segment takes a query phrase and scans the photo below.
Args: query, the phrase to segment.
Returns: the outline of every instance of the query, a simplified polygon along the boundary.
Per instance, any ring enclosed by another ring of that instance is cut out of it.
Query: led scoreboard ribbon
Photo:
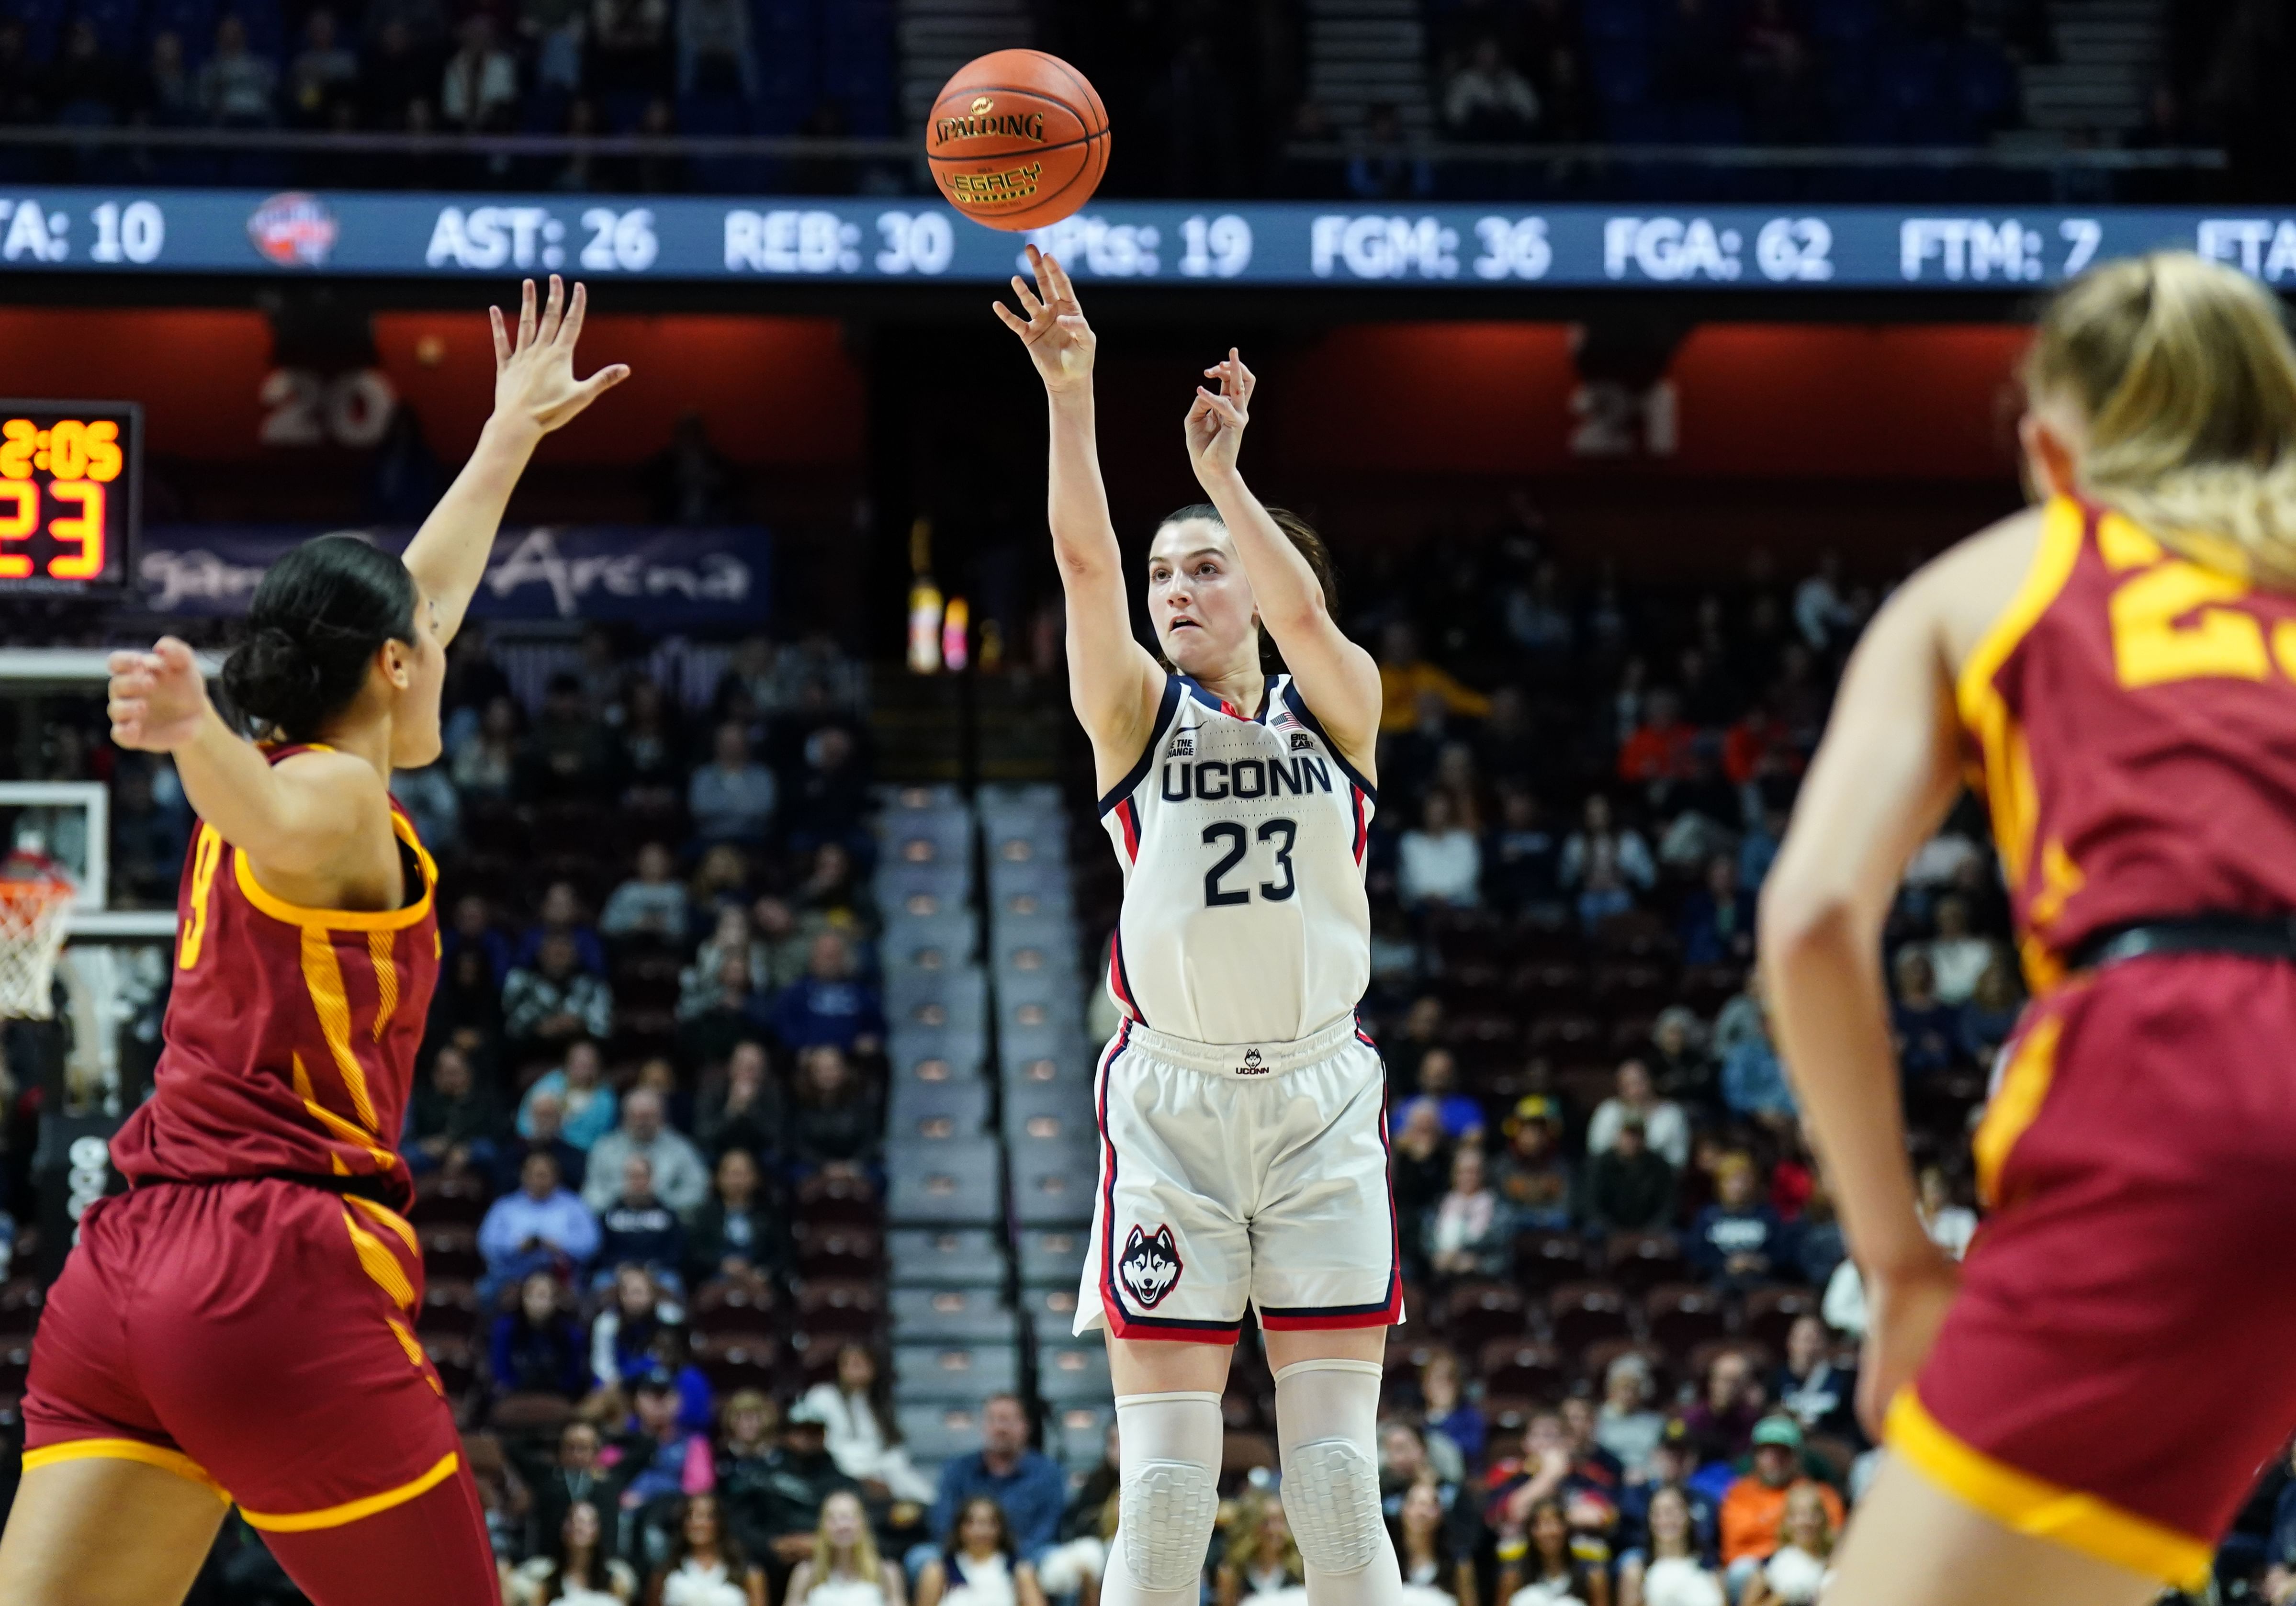
[[[126,584],[138,512],[140,409],[133,404],[0,400],[0,597],[15,591],[57,594],[109,590]]]
[[[1064,221],[1019,237],[971,225],[938,200],[742,196],[724,198],[51,188],[0,184],[0,273],[511,277],[558,271],[592,282],[732,280],[895,284],[941,280],[1003,285],[1031,242],[1057,253],[1078,279],[1186,286],[1269,285],[1502,291],[1542,289],[2024,291],[2060,283],[2093,263],[2169,246],[2192,250],[2284,289],[2296,289],[2296,208],[1633,204],[1383,201],[1248,202],[1097,200]]]

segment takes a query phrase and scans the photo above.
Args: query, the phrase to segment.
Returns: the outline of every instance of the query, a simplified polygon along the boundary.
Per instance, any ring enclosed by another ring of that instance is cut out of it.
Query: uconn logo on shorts
[[[1152,1308],[1177,1286],[1184,1269],[1170,1227],[1160,1225],[1150,1237],[1136,1224],[1132,1229],[1117,1267],[1118,1274],[1139,1306]]]

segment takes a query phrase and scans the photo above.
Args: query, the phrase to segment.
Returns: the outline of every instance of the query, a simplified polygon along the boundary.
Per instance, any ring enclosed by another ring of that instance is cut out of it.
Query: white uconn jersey
[[[1244,717],[1183,676],[1169,676],[1152,737],[1139,763],[1099,804],[1127,882],[1107,986],[1128,1016],[1164,1035],[1212,1045],[1298,1041],[1355,1010],[1368,985],[1369,919],[1363,857],[1376,794],[1333,747],[1288,675],[1271,676],[1258,717]]]

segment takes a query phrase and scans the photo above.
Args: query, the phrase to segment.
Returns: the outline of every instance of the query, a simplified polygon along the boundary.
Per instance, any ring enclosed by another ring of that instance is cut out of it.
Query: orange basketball
[[[926,146],[931,170],[944,196],[964,216],[991,227],[1018,231],[1046,225],[1071,215],[1090,199],[1108,165],[1111,137],[1107,114],[1097,93],[1081,73],[1054,56],[1031,49],[1007,49],[983,55],[959,70],[939,93],[929,119]]]

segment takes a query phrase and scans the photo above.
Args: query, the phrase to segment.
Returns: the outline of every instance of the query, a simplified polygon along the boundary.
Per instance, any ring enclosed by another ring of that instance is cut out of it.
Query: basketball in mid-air
[[[1058,58],[1033,49],[1007,49],[980,56],[959,70],[939,93],[928,121],[926,146],[930,167],[941,193],[962,215],[989,226],[1015,231],[1040,227],[1070,216],[1089,200],[1108,167],[1111,133],[1102,98],[1080,72]]]

